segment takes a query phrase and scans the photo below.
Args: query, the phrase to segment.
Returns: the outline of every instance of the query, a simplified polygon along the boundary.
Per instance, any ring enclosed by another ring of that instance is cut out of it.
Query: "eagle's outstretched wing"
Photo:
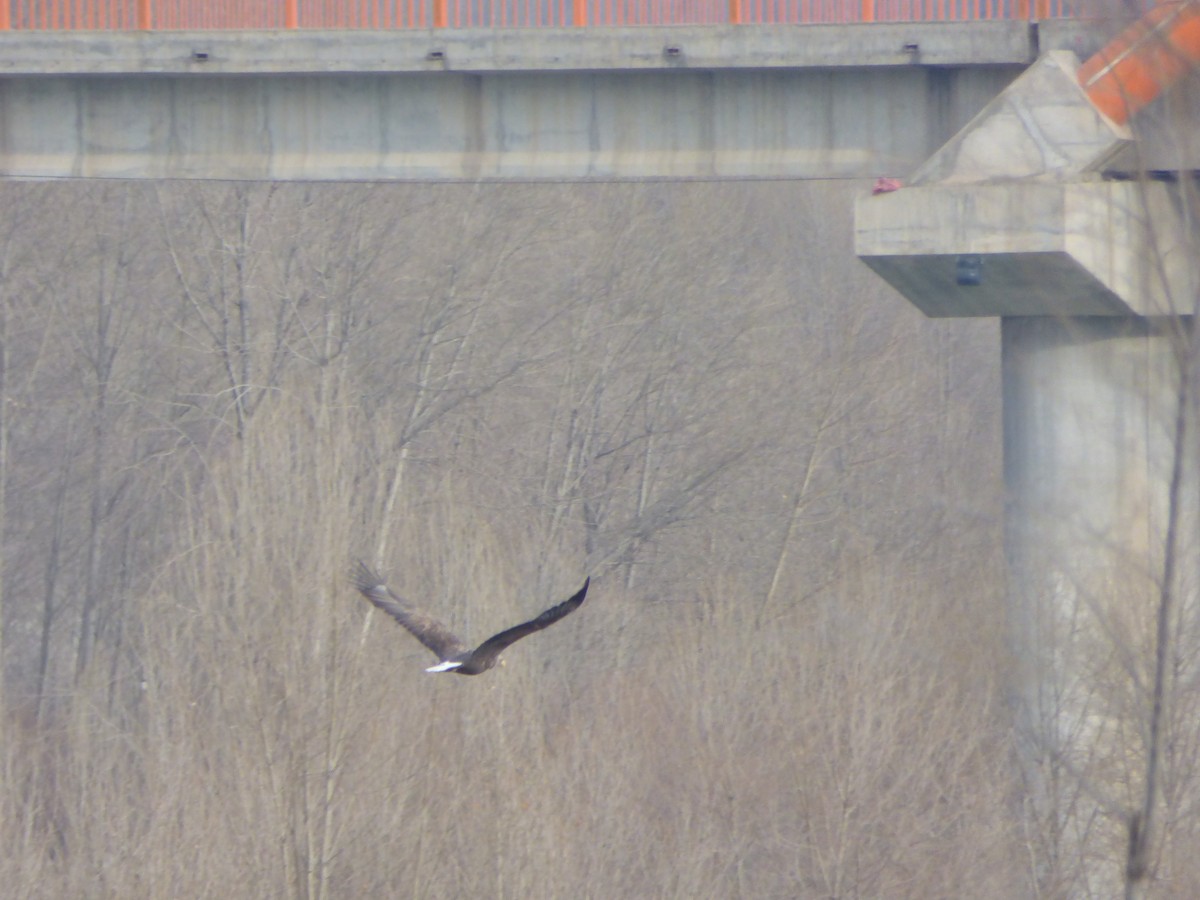
[[[459,638],[439,621],[406,603],[388,589],[384,580],[363,563],[359,562],[354,573],[354,583],[358,590],[375,606],[395,619],[441,660],[445,661],[462,655],[468,649]]]
[[[471,654],[472,663],[486,668],[506,647],[528,635],[546,628],[571,613],[582,604],[586,596],[590,582],[590,576],[577,592],[567,600],[545,611],[532,620],[500,632],[482,643]]]

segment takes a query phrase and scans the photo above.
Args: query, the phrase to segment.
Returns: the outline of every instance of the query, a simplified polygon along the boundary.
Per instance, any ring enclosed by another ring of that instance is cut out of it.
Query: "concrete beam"
[[[700,178],[864,178],[886,174],[906,177],[1003,89],[1046,46],[1090,47],[1100,40],[1093,24],[998,22],[796,26],[714,26],[559,29],[361,31],[0,33],[0,177],[128,177],[311,180],[466,180]]]
[[[1033,804],[1039,817],[1054,817],[1071,858],[1095,857],[1097,847],[1125,846],[1127,820],[1100,798],[1121,797],[1131,772],[1145,765],[1144,746],[1130,736],[1143,736],[1151,694],[1135,673],[1154,661],[1155,618],[1164,577],[1175,454],[1183,454],[1174,549],[1176,560],[1171,640],[1190,649],[1189,631],[1176,631],[1196,597],[1197,510],[1199,506],[1195,405],[1190,400],[1181,408],[1190,421],[1182,445],[1175,445],[1183,375],[1179,368],[1192,319],[1082,318],[1039,317],[1002,319],[1002,349],[1008,598],[1018,679],[1013,693]],[[1087,874],[1089,893],[1121,896],[1123,867],[1116,865]],[[1065,764],[1071,778],[1047,775]]]
[[[1076,80],[1079,59],[1070,51],[1055,51],[1045,54],[912,175],[911,185],[975,183],[1008,179],[1061,178],[1102,170],[1133,138],[1127,128],[1113,124],[1096,110]]]
[[[774,26],[684,26],[656,27],[362,31],[52,32],[15,31],[0,33],[0,75],[248,75],[297,74],[585,72],[697,69],[833,69],[927,66],[1026,66],[1035,58],[1038,44],[1029,23],[1017,21]]]
[[[1012,181],[1007,183],[975,185],[933,185],[860,198],[856,205],[856,254],[928,316],[1156,316],[1180,312],[1175,305],[1192,296],[1193,264],[1185,223],[1179,213],[1175,186],[1159,182],[1097,181],[1076,182]],[[957,266],[967,255],[980,257],[979,283],[962,283]]]
[[[907,173],[996,95],[1020,71],[1016,65],[949,64],[959,57],[1014,58],[1030,51],[1010,22],[999,28],[953,26],[748,29],[623,29],[576,32],[361,34],[356,33],[0,35],[0,129],[0,176],[316,180],[466,180],[698,178],[854,178]],[[995,38],[1003,52],[987,53],[980,47]],[[907,39],[919,49],[901,52]]]

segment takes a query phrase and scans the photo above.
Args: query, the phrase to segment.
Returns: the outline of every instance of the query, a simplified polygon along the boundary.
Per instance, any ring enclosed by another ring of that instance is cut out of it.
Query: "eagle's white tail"
[[[425,671],[431,673],[450,671],[461,666],[463,662],[455,661],[444,661],[432,667],[427,668]]]

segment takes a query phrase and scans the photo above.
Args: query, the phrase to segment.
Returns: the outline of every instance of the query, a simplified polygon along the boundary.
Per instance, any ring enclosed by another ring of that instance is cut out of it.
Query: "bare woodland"
[[[1054,797],[1091,796],[1106,826],[1082,841],[1065,841],[1030,786],[1011,707],[1012,667],[1005,603],[998,326],[992,321],[927,321],[852,257],[849,183],[447,186],[180,184],[5,184],[0,239],[0,599],[4,625],[0,733],[0,880],[14,897],[1088,897],[1090,872],[1120,879],[1128,860],[1126,825],[1145,781],[1131,740],[1122,795],[1108,758],[1102,780],[1074,757],[1050,760],[1071,787]],[[1196,896],[1199,722],[1188,603],[1169,609],[1174,651],[1160,823],[1146,897]],[[547,607],[592,574],[589,602],[567,621],[512,648],[505,667],[475,679],[425,675],[428,654],[354,592],[348,570],[357,556],[387,572],[391,585],[468,635],[482,636]],[[1128,736],[1147,734],[1156,648],[1113,633],[1104,671]]]

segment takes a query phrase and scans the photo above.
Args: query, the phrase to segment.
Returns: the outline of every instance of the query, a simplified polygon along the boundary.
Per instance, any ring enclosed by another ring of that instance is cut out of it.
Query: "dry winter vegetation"
[[[849,184],[514,186],[4,185],[0,238],[0,595],[4,625],[0,876],[10,897],[957,897],[1070,896],[1080,881],[1047,822],[1033,815],[1012,729],[1003,581],[998,348],[995,322],[928,322],[852,258]],[[355,594],[347,574],[355,556],[389,572],[392,585],[476,639],[543,609],[593,575],[592,594],[578,614],[509,650],[506,667],[474,679],[423,674],[432,657]],[[1180,852],[1164,896],[1190,896],[1197,864]],[[1120,873],[1123,846],[1088,846],[1087,865]],[[1176,766],[1178,820],[1195,815],[1195,781]]]

